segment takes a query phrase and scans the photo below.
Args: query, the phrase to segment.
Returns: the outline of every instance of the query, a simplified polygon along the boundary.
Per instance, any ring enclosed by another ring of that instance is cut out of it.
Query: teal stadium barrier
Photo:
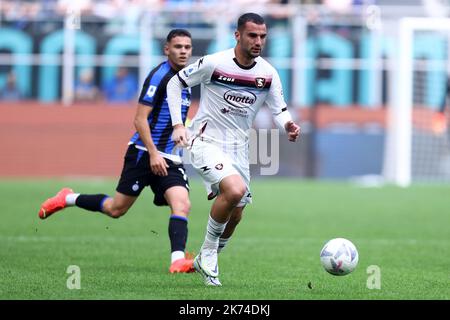
[[[295,71],[285,66],[277,66],[276,59],[274,65],[278,68],[286,98],[290,102],[292,95],[290,90],[299,90],[302,88],[293,88],[292,80],[293,72],[301,72],[304,80],[302,93],[300,104],[306,107],[316,101],[322,101],[338,107],[344,107],[356,104],[369,108],[380,105],[380,97],[375,94],[373,89],[377,74],[375,64],[380,57],[393,57],[396,51],[394,40],[388,36],[370,34],[362,28],[353,31],[351,39],[343,36],[331,28],[317,34],[310,35],[305,43],[293,43],[290,28],[273,28],[266,50],[267,58],[290,58],[293,54],[294,45],[301,46],[305,56],[298,59],[315,59],[322,55],[336,59],[362,59],[367,62],[358,70],[340,66],[330,69],[326,77],[318,76],[318,68],[313,64]],[[60,99],[60,67],[57,63],[57,56],[63,48],[63,30],[56,30],[42,37],[36,37],[31,33],[3,26],[0,30],[0,50],[12,53],[16,58],[20,54],[22,59],[14,58],[11,67],[17,76],[18,88],[24,96],[33,98],[31,93],[36,92],[35,97],[44,102],[53,102]],[[112,77],[123,56],[127,54],[138,54],[140,49],[140,35],[116,35],[106,38],[102,35],[90,34],[78,29],[75,37],[75,49],[77,54],[83,55],[83,63],[77,66],[76,75],[84,68],[94,68],[94,59],[89,57],[98,54],[104,54],[113,65],[101,66],[101,85]],[[442,60],[446,58],[446,40],[444,35],[424,34],[414,38],[414,57],[433,60]],[[438,107],[443,98],[446,74],[445,70],[438,70],[429,64],[424,88],[434,88],[424,92],[424,104],[434,109]],[[34,69],[23,54],[32,54],[34,50],[43,55],[43,64]],[[152,54],[147,58],[151,61],[161,55],[162,42],[156,39],[152,39]],[[214,52],[218,47],[217,41],[211,39],[202,54]],[[0,73],[0,88],[4,87],[6,80],[6,72],[4,67]],[[230,47],[234,45],[234,38],[231,31],[229,37],[222,45],[226,44]],[[33,81],[33,72],[38,72],[37,81]],[[194,39],[194,47],[198,46],[198,40]],[[375,42],[379,40],[379,45],[375,47]],[[33,86],[37,86],[34,91]]]

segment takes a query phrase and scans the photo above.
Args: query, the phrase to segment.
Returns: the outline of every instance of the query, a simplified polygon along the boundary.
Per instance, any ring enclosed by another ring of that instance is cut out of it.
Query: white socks
[[[231,237],[229,238],[220,238],[219,241],[219,245],[217,251],[219,253],[223,250],[227,243],[231,238]]]
[[[74,206],[76,201],[76,200],[80,194],[78,193],[72,193],[67,195],[65,201],[66,199],[66,205],[69,206]]]
[[[172,263],[177,260],[184,258],[185,258],[185,253],[182,251],[173,251],[171,254],[171,263]]]
[[[219,239],[225,229],[227,222],[223,223],[220,223],[216,221],[210,216],[209,217],[207,226],[207,230],[204,242],[201,249],[213,249],[217,250],[219,246]]]

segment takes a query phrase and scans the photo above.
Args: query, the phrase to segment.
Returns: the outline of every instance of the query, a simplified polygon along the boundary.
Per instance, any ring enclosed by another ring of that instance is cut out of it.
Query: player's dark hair
[[[167,36],[166,41],[169,42],[175,37],[180,36],[182,36],[192,38],[190,32],[184,29],[172,29]]]
[[[238,18],[237,27],[237,29],[241,32],[247,22],[252,22],[258,25],[266,24],[264,18],[259,15],[255,13],[246,13],[242,15]]]

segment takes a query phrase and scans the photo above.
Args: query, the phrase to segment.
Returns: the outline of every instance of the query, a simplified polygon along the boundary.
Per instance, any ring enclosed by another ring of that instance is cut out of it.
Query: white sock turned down
[[[65,201],[66,199],[66,205],[69,206],[74,206],[76,201],[76,200],[80,194],[78,193],[72,193],[67,195]]]

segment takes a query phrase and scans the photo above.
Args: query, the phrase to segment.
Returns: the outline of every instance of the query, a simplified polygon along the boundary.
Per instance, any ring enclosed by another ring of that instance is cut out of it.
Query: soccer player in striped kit
[[[241,16],[238,20],[235,36],[237,43],[235,47],[202,58],[180,71],[169,82],[167,88],[170,111],[174,128],[173,139],[181,145],[188,146],[191,163],[207,185],[208,199],[216,198],[211,208],[205,239],[199,253],[194,260],[194,267],[203,277],[205,284],[211,286],[220,286],[217,254],[222,250],[229,240],[241,218],[245,206],[251,203],[248,134],[257,113],[263,104],[267,104],[271,110],[277,125],[286,132],[290,141],[296,141],[300,133],[300,127],[293,122],[283,97],[281,83],[278,73],[267,61],[259,56],[265,44],[267,33],[266,26],[263,18],[255,13],[248,13]],[[180,107],[180,95],[183,89],[201,84],[201,96],[199,108],[188,129],[191,134],[189,141],[182,119],[182,113]]]
[[[64,188],[55,196],[46,200],[42,205],[39,211],[39,217],[44,220],[54,213],[72,205],[86,210],[100,212],[114,218],[118,218],[127,212],[145,187],[149,186],[154,194],[154,204],[158,206],[169,206],[171,213],[169,221],[169,236],[171,244],[171,265],[169,269],[170,273],[183,272],[193,272],[193,260],[184,256],[188,231],[187,225],[190,208],[188,180],[179,153],[172,138],[172,124],[167,101],[166,86],[171,77],[187,65],[188,61],[192,54],[192,42],[190,33],[183,29],[174,29],[168,34],[164,48],[164,52],[168,59],[159,65],[150,72],[145,81],[140,95],[134,122],[137,131],[130,140],[121,175],[114,197],[103,194],[83,194],[75,193],[71,188]],[[180,100],[181,120],[185,122],[191,98],[191,90],[187,88],[180,93]]]

